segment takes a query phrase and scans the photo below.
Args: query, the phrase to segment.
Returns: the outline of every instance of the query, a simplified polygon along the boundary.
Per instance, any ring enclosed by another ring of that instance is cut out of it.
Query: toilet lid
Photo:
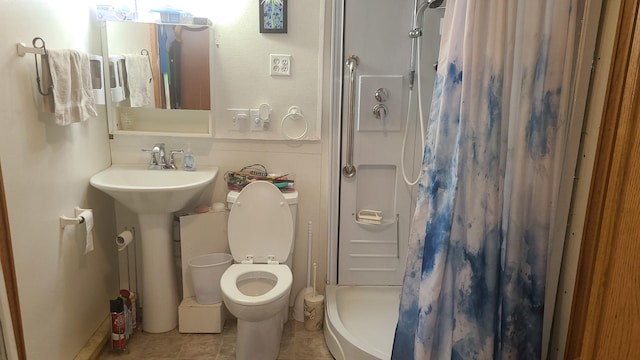
[[[245,261],[248,255],[252,255],[255,263],[267,263],[267,256],[275,256],[277,261],[284,263],[288,256],[293,242],[293,225],[292,218],[288,203],[280,191],[273,184],[263,181],[256,181],[243,188],[231,209],[228,221],[228,231],[229,247],[235,261],[240,262]]]

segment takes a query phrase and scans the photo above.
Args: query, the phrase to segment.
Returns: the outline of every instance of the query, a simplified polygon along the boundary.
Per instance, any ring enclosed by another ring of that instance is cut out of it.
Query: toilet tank
[[[288,204],[291,213],[293,225],[294,227],[293,231],[294,237],[289,255],[285,263],[292,269],[292,265],[293,253],[296,241],[296,223],[297,211],[298,193],[295,189],[294,191],[282,192],[282,193]],[[240,191],[235,190],[231,190],[227,195],[227,206],[229,210],[236,201]]]

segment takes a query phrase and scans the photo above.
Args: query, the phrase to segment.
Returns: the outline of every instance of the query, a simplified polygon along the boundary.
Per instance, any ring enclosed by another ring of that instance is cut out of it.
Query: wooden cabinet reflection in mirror
[[[124,22],[107,22],[107,38],[109,60],[117,59],[117,65],[110,63],[110,70],[112,101],[122,107],[139,107],[163,109],[211,110],[210,87],[210,26]],[[146,71],[151,67],[152,90],[139,81],[142,76],[146,82],[148,76],[141,74],[142,70]],[[145,101],[134,101],[135,96],[142,87]],[[140,66],[131,66],[137,57]],[[114,91],[114,87],[122,87]]]
[[[151,50],[151,60],[154,74],[160,74],[160,76],[154,76],[154,92],[156,96],[156,108],[170,109],[210,110],[209,51],[209,30],[208,26],[196,27],[182,25],[152,24],[156,29],[151,33],[157,37],[151,44],[158,47]]]

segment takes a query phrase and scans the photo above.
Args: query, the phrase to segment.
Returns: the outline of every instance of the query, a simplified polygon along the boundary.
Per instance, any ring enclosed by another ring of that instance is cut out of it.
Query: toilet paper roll
[[[133,234],[130,230],[126,230],[122,232],[116,237],[116,244],[118,248],[118,252],[124,250],[133,239]]]
[[[304,299],[304,326],[306,330],[312,331],[321,330],[323,325],[324,311],[324,295],[319,295],[307,294]]]
[[[93,238],[93,234],[94,220],[93,213],[91,209],[85,209],[80,214],[76,215],[84,219],[84,223],[86,227],[86,233],[85,248],[84,253],[85,255],[94,250]]]

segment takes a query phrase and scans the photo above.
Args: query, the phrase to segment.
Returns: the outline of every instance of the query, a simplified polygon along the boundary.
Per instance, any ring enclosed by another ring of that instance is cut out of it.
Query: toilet
[[[288,317],[288,305],[293,278],[290,266],[292,261],[294,238],[295,211],[297,206],[297,192],[283,193],[270,182],[256,181],[244,187],[241,192],[231,191],[226,198],[231,207],[228,220],[228,235],[229,247],[235,262],[223,273],[220,282],[223,300],[229,312],[237,318],[237,330],[236,359],[276,359],[279,353],[283,327]]]

